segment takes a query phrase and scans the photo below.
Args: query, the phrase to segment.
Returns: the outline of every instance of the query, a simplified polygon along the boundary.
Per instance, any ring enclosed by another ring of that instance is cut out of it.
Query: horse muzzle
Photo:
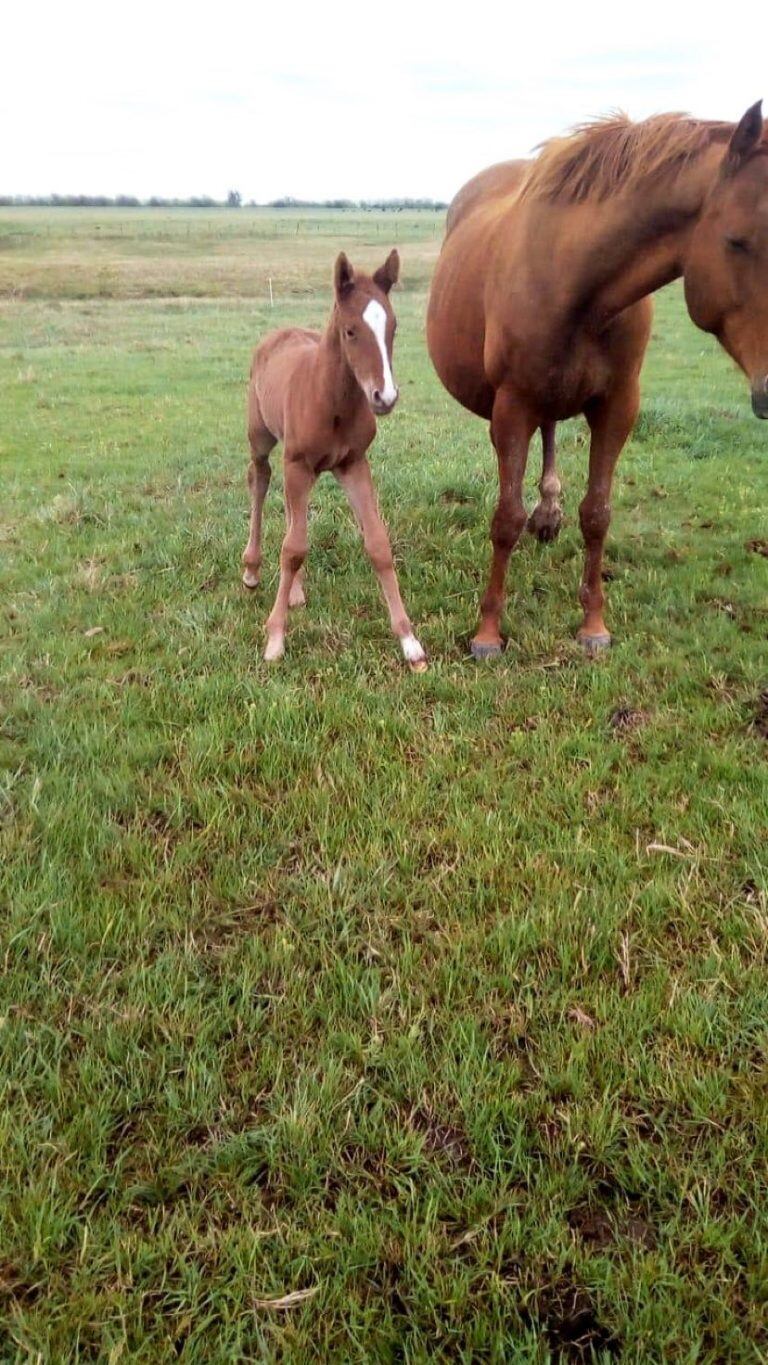
[[[768,374],[761,379],[753,384],[751,397],[753,413],[757,418],[764,419],[768,419]]]
[[[375,389],[370,395],[369,400],[371,408],[375,415],[380,416],[384,416],[390,413],[396,404],[399,396],[399,391],[396,387],[391,391],[382,391]]]

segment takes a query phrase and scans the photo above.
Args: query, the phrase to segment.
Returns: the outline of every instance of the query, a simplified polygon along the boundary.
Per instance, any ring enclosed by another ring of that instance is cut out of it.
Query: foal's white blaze
[[[410,663],[415,663],[420,662],[426,659],[425,651],[416,637],[412,633],[401,637],[400,641],[404,657]]]
[[[386,345],[386,326],[387,316],[384,307],[376,299],[371,299],[362,314],[364,320],[371,329],[377,341],[381,355],[383,375],[382,401],[390,407],[397,400],[398,392],[394,382]]]

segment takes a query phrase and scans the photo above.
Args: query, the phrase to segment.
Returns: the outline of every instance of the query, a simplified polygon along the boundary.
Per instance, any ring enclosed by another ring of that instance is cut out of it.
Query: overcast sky
[[[560,4],[559,0],[407,2],[252,0],[247,4],[133,0],[125,6],[87,0],[32,1],[3,16],[3,73],[0,82],[0,193],[210,194],[218,198],[237,188],[244,198],[426,196],[448,199],[473,172],[499,159],[526,154],[535,143],[587,117],[621,106],[635,118],[664,110],[686,110],[705,117],[735,119],[767,90],[766,7],[749,0],[718,11],[704,0],[642,0],[629,6],[620,0]]]

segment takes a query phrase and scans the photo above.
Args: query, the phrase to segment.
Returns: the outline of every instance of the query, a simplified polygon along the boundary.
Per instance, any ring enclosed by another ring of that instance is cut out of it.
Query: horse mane
[[[540,144],[539,155],[532,163],[520,190],[520,198],[533,198],[570,203],[604,200],[620,191],[632,190],[663,172],[680,168],[695,158],[713,141],[726,141],[735,125],[694,119],[684,114],[670,113],[656,115],[634,123],[621,111],[576,126],[569,134]]]

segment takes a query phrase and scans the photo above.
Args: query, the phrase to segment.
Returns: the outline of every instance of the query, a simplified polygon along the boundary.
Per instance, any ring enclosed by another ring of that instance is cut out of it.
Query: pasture
[[[510,562],[506,654],[481,666],[466,657],[488,561],[497,472],[484,425],[453,404],[431,371],[423,337],[426,287],[442,233],[438,215],[3,210],[0,216],[0,576],[0,891],[3,977],[0,981],[0,1357],[4,1360],[525,1361],[595,1359],[749,1362],[768,1358],[768,808],[766,650],[768,619],[768,428],[751,417],[746,382],[687,318],[677,286],[659,295],[640,422],[619,466],[609,547],[608,617],[616,647],[590,663],[573,642],[582,554],[576,514],[587,470],[584,426],[559,428],[566,525],[554,546],[525,538]],[[402,398],[370,452],[407,606],[431,663],[423,677],[406,672],[340,489],[325,475],[312,501],[306,609],[293,615],[281,665],[260,659],[283,529],[278,458],[266,507],[263,585],[251,596],[239,584],[247,524],[244,387],[253,343],[273,325],[324,323],[336,250],[369,269],[395,244],[403,257],[394,370]],[[539,449],[528,466],[532,505]]]

